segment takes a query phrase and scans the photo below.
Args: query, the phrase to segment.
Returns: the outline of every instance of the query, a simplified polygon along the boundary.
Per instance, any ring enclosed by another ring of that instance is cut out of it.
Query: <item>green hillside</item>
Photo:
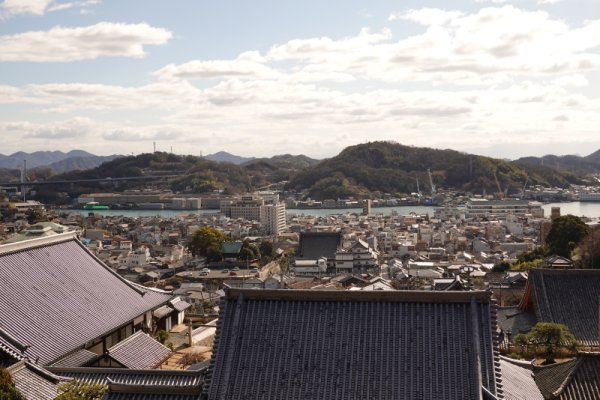
[[[479,192],[486,191],[490,193],[498,191],[498,183],[501,189],[511,194],[519,191],[528,179],[530,184],[566,187],[571,183],[576,183],[580,180],[573,174],[539,166],[534,167],[521,165],[508,161],[467,154],[451,150],[443,150],[405,146],[394,142],[373,142],[347,147],[337,156],[305,169],[294,176],[287,187],[299,191],[307,190],[309,196],[315,199],[334,198],[352,196],[371,196],[374,192],[389,193],[409,193],[417,191],[417,177],[422,192],[428,193],[430,188],[427,170],[430,169],[434,183],[437,187]]]

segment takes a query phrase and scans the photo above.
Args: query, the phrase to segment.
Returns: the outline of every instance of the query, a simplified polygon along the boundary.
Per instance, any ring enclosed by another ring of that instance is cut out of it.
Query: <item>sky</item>
[[[449,148],[464,152],[511,159],[526,156],[577,154],[585,156],[600,149],[600,3],[596,0],[546,0],[364,1],[220,0],[0,0],[0,153],[82,149],[98,155],[148,153],[155,149],[180,154],[204,155],[223,150],[237,155],[261,157],[289,153],[321,158],[334,156],[347,146],[383,139],[417,147]]]

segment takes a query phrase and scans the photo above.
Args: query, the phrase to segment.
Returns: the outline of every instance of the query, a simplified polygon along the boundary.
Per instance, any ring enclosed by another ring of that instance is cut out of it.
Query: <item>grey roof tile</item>
[[[168,305],[165,305],[153,311],[153,316],[158,319],[162,319],[170,314],[174,311],[174,309]]]
[[[149,369],[154,368],[165,360],[171,354],[171,350],[144,332],[139,331],[126,339],[109,348],[108,353],[110,357],[124,366],[131,369]]]
[[[531,363],[527,362],[517,361],[505,357],[501,357],[500,362],[502,374],[502,379],[504,394],[506,400],[545,400],[534,379]]]
[[[600,270],[559,270],[535,268],[529,271],[529,279],[520,308],[528,309],[533,308],[538,321],[549,322],[555,322],[565,324],[581,344],[588,346],[600,346],[598,319],[600,291]]]
[[[249,290],[231,289],[222,303],[211,367],[207,379],[206,393],[208,400],[219,399],[289,399],[376,399],[467,400],[480,398],[483,386],[498,398],[503,398],[499,380],[500,376],[495,339],[495,312],[487,292],[361,292],[282,290]]]
[[[567,400],[595,400],[600,399],[600,353],[579,353],[575,360],[547,366],[534,367],[535,381],[546,399]]]
[[[177,311],[180,312],[185,310],[190,307],[191,307],[191,304],[179,298],[170,301],[170,305]]]
[[[301,232],[297,257],[305,259],[317,259],[325,256],[328,259],[334,259],[337,250],[341,243],[341,234],[338,232]]]
[[[82,347],[88,342],[167,302],[172,296],[165,292],[144,288],[123,279],[88,252],[80,242],[72,238],[64,239],[62,235],[56,235],[53,242],[36,245],[37,241],[19,243],[16,251],[6,252],[15,245],[0,246],[0,327],[22,344],[31,345],[24,354],[44,365],[53,362],[68,353]]]
[[[202,386],[204,381],[204,371],[170,370],[142,370],[86,367],[72,368],[47,367],[47,369],[57,375],[72,378],[76,380],[91,384],[108,384],[108,380],[125,384],[147,386],[157,385],[168,386],[184,386],[195,387]]]
[[[86,364],[94,359],[98,357],[98,355],[88,350],[83,349],[79,349],[63,358],[52,364],[52,366],[59,367],[77,367],[82,366]]]
[[[65,382],[68,378],[57,376],[46,370],[27,361],[23,360],[9,367],[8,370],[12,377],[16,387],[23,396],[28,400],[53,400],[57,395],[57,389],[59,384]]]
[[[201,399],[201,395],[195,394],[164,394],[132,393],[124,392],[120,393],[110,392],[105,395],[104,400],[197,400]]]

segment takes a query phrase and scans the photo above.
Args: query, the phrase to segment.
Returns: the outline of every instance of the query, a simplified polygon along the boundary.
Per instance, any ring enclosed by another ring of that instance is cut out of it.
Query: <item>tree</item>
[[[500,261],[493,266],[492,271],[493,272],[504,272],[510,269],[510,263],[509,263],[506,261]]]
[[[549,233],[546,239],[546,242],[550,250],[550,253],[569,258],[571,257],[571,253],[588,233],[588,227],[579,217],[571,215],[567,215],[559,217],[552,221],[552,225]]]
[[[170,334],[168,331],[164,330],[159,330],[156,334],[156,338],[160,343],[165,344],[170,338]]]
[[[107,390],[107,386],[100,384],[87,384],[77,381],[71,381],[58,386],[59,395],[54,400],[102,400]]]
[[[188,248],[193,256],[207,256],[209,253],[209,249],[220,249],[222,244],[225,240],[225,235],[220,231],[212,227],[201,227],[193,234],[192,238],[188,244]]]
[[[5,368],[0,368],[0,399],[7,400],[26,400],[24,396],[17,390],[10,374]]]
[[[262,257],[272,257],[273,255],[273,244],[272,242],[267,240],[262,240],[259,246],[259,250]]]
[[[561,349],[575,349],[578,344],[574,336],[565,325],[557,323],[547,322],[539,322],[526,334],[519,334],[515,339],[516,343],[520,345],[531,345],[541,350],[541,354],[545,356],[544,365],[555,363],[555,357]]]
[[[38,222],[47,221],[48,219],[46,216],[44,211],[37,209],[28,209],[26,212],[27,220],[30,225],[32,225]]]
[[[242,247],[240,251],[240,259],[245,260],[253,260],[259,258],[260,254],[259,253],[259,249],[254,245],[249,242],[250,241],[245,240],[242,245]]]

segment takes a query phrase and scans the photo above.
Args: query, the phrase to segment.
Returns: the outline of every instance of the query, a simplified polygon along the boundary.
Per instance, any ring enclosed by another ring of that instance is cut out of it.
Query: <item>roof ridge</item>
[[[500,359],[501,360],[505,361],[514,365],[529,369],[531,370],[533,367],[533,365],[531,361],[521,360],[511,358],[503,355],[499,355]]]
[[[569,371],[567,375],[562,383],[556,390],[552,395],[557,396],[561,394],[569,384],[572,381],[573,377],[581,365],[582,364],[584,363],[583,358],[578,357],[573,366]]]
[[[136,369],[119,369],[103,367],[58,367],[50,366],[46,368],[55,373],[96,373],[138,375],[152,374],[165,375],[180,375],[180,374],[193,376],[196,375],[202,375],[204,371],[188,370],[178,370]]]
[[[4,255],[37,248],[60,243],[71,240],[77,239],[77,232],[73,231],[62,233],[50,236],[46,236],[23,240],[18,242],[5,244],[0,244],[0,255]]]
[[[285,289],[265,289],[259,290],[235,288],[230,288],[226,290],[226,297],[231,298],[236,298],[243,295],[246,300],[286,300],[309,301],[338,301],[342,302],[355,301],[364,302],[369,301],[392,302],[448,303],[470,303],[471,299],[486,303],[491,303],[491,291],[365,291],[342,291],[320,290]]]

